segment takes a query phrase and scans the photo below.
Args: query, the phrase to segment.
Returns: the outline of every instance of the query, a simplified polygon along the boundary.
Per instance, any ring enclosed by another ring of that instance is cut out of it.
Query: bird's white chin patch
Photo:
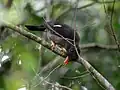
[[[62,25],[54,25],[54,27],[62,27]]]

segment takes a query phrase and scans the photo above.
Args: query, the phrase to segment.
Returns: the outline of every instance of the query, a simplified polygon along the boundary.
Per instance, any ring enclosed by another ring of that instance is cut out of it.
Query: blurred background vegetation
[[[63,58],[55,54],[51,51],[43,47],[37,43],[11,30],[3,27],[5,21],[6,22],[16,25],[20,25],[31,24],[38,25],[44,22],[43,17],[44,17],[48,20],[52,19],[60,21],[60,22],[68,24],[74,28],[76,23],[77,32],[78,30],[80,37],[80,46],[85,45],[93,43],[97,44],[106,45],[116,45],[115,41],[109,27],[110,17],[112,9],[113,0],[0,0],[0,63],[1,61],[0,68],[0,90],[70,90],[70,88],[73,90],[102,90],[99,84],[94,80],[90,74],[86,72],[85,68],[81,65],[77,63],[70,63],[66,66],[61,67],[56,70],[50,75],[49,74],[56,66],[63,62]],[[120,89],[120,64],[120,52],[117,50],[109,50],[95,47],[91,48],[83,48],[83,50],[81,46],[81,56],[83,57],[91,63],[109,82],[118,90]],[[120,34],[120,1],[116,0],[115,7],[114,6],[113,27],[119,42]],[[31,32],[41,37],[44,37],[45,33],[37,32]],[[44,82],[40,82],[48,75],[50,76],[43,81]],[[105,1],[105,3],[102,2]]]

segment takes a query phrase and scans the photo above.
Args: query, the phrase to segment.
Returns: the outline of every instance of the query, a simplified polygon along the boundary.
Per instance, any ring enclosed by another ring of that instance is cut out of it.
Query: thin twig
[[[100,49],[113,50],[117,50],[118,49],[117,45],[106,45],[94,43],[89,43],[87,44],[81,44],[80,47],[82,49]]]
[[[96,3],[103,4],[103,3],[108,4],[114,3],[114,0],[109,1],[111,0],[107,1],[96,0]],[[120,2],[119,0],[115,1],[118,2]]]
[[[58,56],[57,57],[46,65],[40,70],[40,74],[47,71],[48,70],[49,70],[55,66],[56,64],[57,66],[57,64],[60,60],[60,58],[62,57]]]
[[[34,86],[32,87],[36,87],[46,80],[54,71],[64,65],[62,64],[59,65],[50,72],[43,80]]]
[[[49,82],[48,81],[44,79],[45,80],[41,82],[44,82],[50,85],[54,85],[56,87],[63,88],[68,90],[72,90],[72,89],[66,86],[60,85],[61,84],[56,84]],[[36,76],[40,76],[35,72],[34,68],[33,70],[36,75]],[[32,79],[30,83],[33,81]],[[55,70],[55,69],[54,68],[54,70]],[[30,85],[29,84],[29,86],[30,86]]]
[[[69,8],[67,9],[59,15],[56,19],[59,19],[60,18],[67,13],[72,10],[76,9],[77,8]],[[93,3],[90,3],[86,5],[80,7],[77,9],[82,9],[93,5],[95,4],[95,2],[91,2]]]
[[[105,13],[107,14],[106,6],[105,5],[105,1],[103,0],[103,5]]]
[[[57,61],[58,62],[60,58],[59,56],[55,58],[56,59],[50,62],[41,69],[39,73],[38,71],[38,75],[37,73],[35,77],[34,75],[34,78],[32,80],[36,79],[36,77],[38,77],[43,73],[48,70],[49,70],[56,65]]]
[[[47,81],[43,81],[46,83],[52,85],[56,87],[63,88],[68,90],[72,90],[72,89],[66,86],[65,86],[58,84],[51,83]]]
[[[114,0],[113,3],[111,14],[110,19],[110,24],[105,26],[106,30],[109,34],[113,36],[115,42],[118,48],[119,53],[120,51],[120,45],[115,32],[113,26],[113,18],[114,10],[114,6],[116,1]],[[105,1],[103,0],[104,9],[107,17],[109,19],[107,11],[105,7]],[[107,27],[110,26],[110,31],[112,32],[109,32]]]
[[[120,47],[119,42],[116,35],[114,30],[113,25],[112,23],[114,22],[112,21],[113,19],[114,10],[115,0],[114,0],[112,8],[111,16],[110,21],[110,25],[112,33],[114,39],[116,44],[117,44],[119,53],[120,51]]]
[[[77,76],[69,77],[60,77],[63,79],[70,79],[68,80],[73,79],[71,80],[76,79],[82,78],[90,74],[88,71],[86,71]]]
[[[83,9],[89,7],[97,3],[100,4],[106,3],[107,4],[113,3],[113,1],[106,1],[102,2],[99,0],[93,0],[95,1],[91,0],[94,1],[88,4],[77,8],[77,9],[80,9],[78,10]],[[59,15],[56,19],[58,19],[62,17],[62,16],[66,14],[72,10],[76,9],[76,8],[69,8],[67,9]],[[120,0],[116,1],[119,2],[119,1]]]

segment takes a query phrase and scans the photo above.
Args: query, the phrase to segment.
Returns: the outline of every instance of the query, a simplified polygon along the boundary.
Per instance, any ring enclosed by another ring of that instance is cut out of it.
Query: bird
[[[63,49],[60,51],[65,50],[66,50],[67,56],[65,60],[64,59],[64,64],[68,64],[69,61],[76,61],[78,58],[78,54],[80,54],[80,49],[79,45],[80,41],[80,38],[77,32],[77,30],[76,32],[73,28],[66,24],[58,22],[59,21],[55,21],[51,20],[52,21],[47,21],[46,23],[46,20],[43,24],[39,25],[25,25],[25,26],[28,30],[37,31],[46,31],[47,33],[48,38],[51,40],[51,45],[53,50],[57,44],[59,46]]]

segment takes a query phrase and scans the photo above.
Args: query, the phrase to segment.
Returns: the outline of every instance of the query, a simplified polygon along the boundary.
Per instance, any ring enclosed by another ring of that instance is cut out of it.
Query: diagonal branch
[[[48,42],[41,38],[37,36],[36,35],[29,32],[20,27],[12,25],[13,24],[9,24],[4,27],[6,27],[11,29],[15,31],[16,32],[17,32],[26,37],[40,44],[50,50],[51,50],[55,53],[63,57],[65,57],[65,55],[61,55],[59,47],[56,47],[55,50],[52,50],[51,47],[51,46]]]
[[[113,4],[112,9],[110,20],[110,25],[112,34],[116,44],[118,46],[118,50],[120,53],[120,47],[119,42],[117,38],[116,34],[113,27],[113,18],[114,10],[115,0],[114,0]]]
[[[43,81],[46,83],[50,85],[52,85],[56,87],[62,88],[66,90],[74,90],[70,88],[59,84],[55,84],[47,81]]]
[[[80,48],[84,50],[85,49],[98,49],[111,50],[118,50],[118,49],[117,45],[106,45],[94,43],[90,43],[88,44],[84,44],[80,45]]]
[[[91,75],[92,77],[93,75],[93,79],[94,77],[96,81],[100,83],[101,86],[102,84],[102,88],[103,87],[107,90],[115,90],[115,88],[111,85],[113,84],[111,84],[107,81],[108,80],[104,78],[92,65],[91,67],[91,64],[87,61],[81,57],[80,56],[78,60],[77,61],[77,62],[82,64],[88,71]]]
[[[91,0],[93,1],[97,2],[95,3],[104,4],[102,3],[109,4],[114,3],[114,0],[110,0],[106,1],[108,0],[103,1],[99,0]],[[118,0],[115,2],[119,2],[119,0]]]
[[[59,65],[51,71],[48,75],[48,76],[43,79],[42,78],[41,84],[43,81],[43,83],[51,85],[57,87],[69,90],[73,90],[72,89],[66,86],[65,86],[58,84],[49,82],[46,80],[54,71],[62,66],[63,65]],[[40,75],[36,73],[35,70],[34,71],[37,77],[38,76]],[[34,88],[36,86],[35,84]],[[37,84],[38,85],[41,83]],[[39,78],[40,80],[40,77]],[[30,85],[29,84],[29,86],[30,86]]]
[[[95,77],[99,83],[105,87],[105,89],[110,90],[115,90],[115,88],[101,75],[96,69],[92,67],[90,63],[81,57],[78,57],[80,58],[76,61],[81,64],[89,71],[91,75]],[[38,37],[35,35],[31,33],[26,31],[27,30],[24,30],[21,28],[17,26],[15,26],[11,24],[8,24],[8,22],[6,27],[11,29],[15,31],[16,32],[17,32],[26,37],[37,42],[38,43],[51,50],[51,48],[50,44],[49,44],[44,40],[39,37]],[[64,55],[60,54],[60,50],[58,47],[57,49],[55,48],[56,49],[52,51],[59,55],[65,57],[66,55],[67,54]]]
[[[118,1],[114,0],[113,3],[110,17],[110,20],[109,20],[108,13],[105,6],[105,1],[103,0],[103,4],[104,8],[107,18],[109,21],[109,24],[105,25],[105,28],[108,33],[112,35],[116,44],[118,48],[117,48],[120,53],[120,45],[117,37],[113,26],[113,21],[114,9],[115,3]],[[111,32],[109,32],[109,29],[110,29]],[[108,28],[108,27],[109,27],[109,28]]]
[[[50,72],[44,79],[34,86],[35,87],[36,87],[46,80],[54,71],[63,66],[63,64],[61,64],[59,65]],[[39,75],[39,74],[38,73],[38,75]]]
[[[77,9],[75,8],[69,8],[65,10],[63,10],[65,11],[61,13],[56,19],[58,19],[62,17],[64,15],[72,10]],[[86,5],[76,8],[78,9],[83,9],[87,7],[91,6],[95,4],[95,2],[91,2],[93,3],[90,3]]]
[[[99,0],[90,0],[93,2],[90,3],[77,8],[77,9],[80,9],[78,10],[83,9],[84,9],[93,5],[98,4],[104,4],[102,3],[110,4],[114,2],[114,1],[105,1],[103,2]],[[76,9],[76,8],[69,8],[65,10],[63,10],[65,11],[61,13],[56,19],[58,19],[62,17],[62,16],[66,14],[72,10]],[[117,2],[119,2],[119,0],[115,1]]]

